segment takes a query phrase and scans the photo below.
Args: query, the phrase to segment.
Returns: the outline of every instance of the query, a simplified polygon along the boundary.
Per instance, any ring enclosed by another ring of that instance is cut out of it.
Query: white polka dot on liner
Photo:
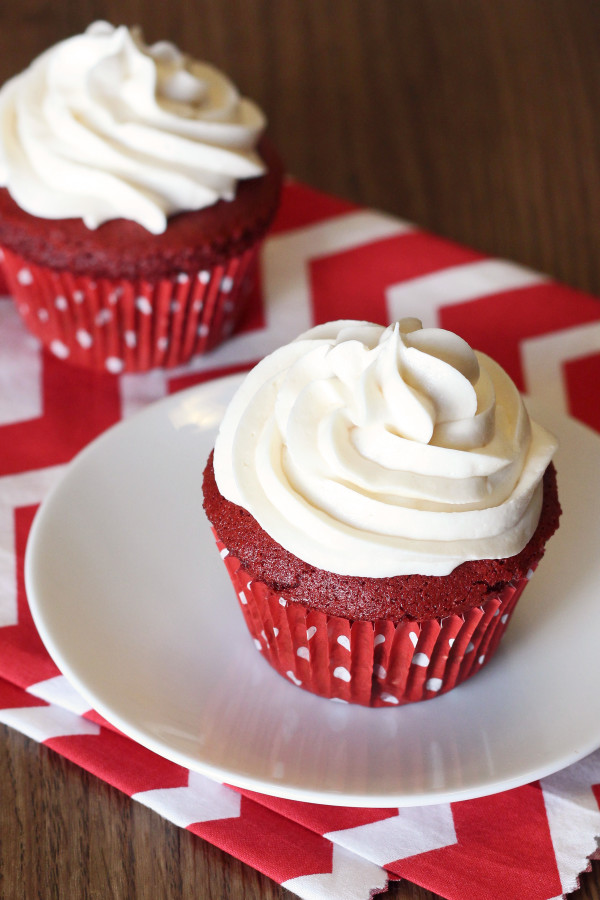
[[[348,651],[350,651],[350,641],[346,635],[339,635],[337,639],[337,643],[343,647]]]
[[[129,330],[124,332],[124,338],[126,346],[130,348],[134,348],[137,344],[137,334],[133,331]]]
[[[56,308],[61,311],[66,311],[68,308],[68,302],[65,297],[61,295],[56,297],[54,303]]]
[[[410,631],[412,632],[409,632],[409,637],[414,648],[415,646],[416,648],[418,641],[418,635],[414,632]]]
[[[90,333],[82,329],[78,329],[76,333],[76,338],[78,342],[82,348],[87,349],[91,347],[93,342],[93,339]]]
[[[425,686],[426,690],[438,692],[441,689],[443,682],[441,678],[432,677],[427,680]]]
[[[59,358],[65,359],[69,356],[70,352],[69,348],[65,344],[59,340],[55,340],[50,343],[50,349],[53,354]]]
[[[47,310],[45,308],[41,308],[39,309],[38,310],[38,319],[42,322],[47,322],[49,318],[49,314]]]
[[[302,680],[297,679],[293,672],[290,670],[285,673],[288,678],[295,684],[299,687],[302,683]]]
[[[339,666],[334,669],[333,673],[333,677],[341,680],[347,683],[351,681],[351,675],[347,668]]]
[[[205,270],[198,272],[198,279],[202,284],[207,285],[210,280],[210,272]]]
[[[151,315],[152,311],[152,305],[147,297],[143,296],[137,296],[135,304],[137,309],[144,315]]]
[[[374,636],[374,646],[378,646],[380,644],[385,642],[385,635],[384,635],[380,633]]]
[[[387,671],[386,670],[383,666],[379,665],[375,665],[374,668],[374,672],[376,676],[380,679],[385,679],[387,675]]]
[[[316,626],[312,626],[307,629],[306,637],[309,642],[315,634],[317,630]]]
[[[303,646],[297,649],[296,654],[299,657],[308,660],[310,659],[310,652],[308,648]]]
[[[118,374],[123,371],[124,365],[124,361],[117,357],[108,357],[105,361],[106,368],[110,373],[114,374]]]
[[[426,654],[419,652],[413,656],[412,660],[412,664],[422,667],[428,667],[430,660]]]
[[[380,698],[383,702],[397,705],[399,702],[398,698],[388,693],[381,693]]]
[[[17,281],[23,286],[28,286],[32,284],[34,279],[31,271],[27,268],[23,268],[18,271],[17,276]]]

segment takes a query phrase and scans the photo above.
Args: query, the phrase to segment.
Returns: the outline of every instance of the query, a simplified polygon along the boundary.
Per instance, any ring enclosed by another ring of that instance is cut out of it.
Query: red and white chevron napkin
[[[379,213],[362,210],[290,182],[286,188],[281,213],[263,252],[261,287],[241,332],[209,357],[197,359],[184,369],[130,376],[97,375],[74,369],[45,353],[23,328],[10,298],[0,298],[0,720],[48,746],[175,822],[250,864],[300,896],[317,900],[364,900],[385,890],[390,878],[404,877],[452,900],[549,900],[577,888],[577,875],[587,867],[600,833],[600,751],[563,771],[533,784],[477,800],[408,809],[349,809],[276,799],[219,785],[159,757],[123,736],[91,710],[53,664],[34,629],[25,594],[23,564],[27,536],[36,509],[72,457],[102,430],[164,395],[207,379],[250,367],[256,360],[317,322],[338,318],[365,318],[382,322],[417,313],[426,325],[438,324],[457,332],[506,367],[519,387],[600,430],[600,415],[595,388],[600,378],[600,302],[521,267],[485,257]]]

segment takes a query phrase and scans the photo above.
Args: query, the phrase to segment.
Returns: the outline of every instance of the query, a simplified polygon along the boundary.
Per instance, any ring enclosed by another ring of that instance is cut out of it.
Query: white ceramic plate
[[[238,376],[206,384],[167,398],[104,434],[78,456],[36,517],[27,550],[26,583],[33,615],[45,644],[62,671],[97,711],[135,740],[174,761],[217,780],[269,794],[318,803],[378,807],[425,804],[471,798],[517,786],[571,764],[600,745],[600,515],[600,440],[593,432],[572,420],[529,404],[535,416],[558,435],[561,443],[557,459],[563,522],[518,608],[497,655],[484,670],[453,692],[426,702],[392,709],[371,709],[329,702],[298,689],[274,672],[256,650],[246,628],[202,510],[201,474],[224,409],[239,381]]]

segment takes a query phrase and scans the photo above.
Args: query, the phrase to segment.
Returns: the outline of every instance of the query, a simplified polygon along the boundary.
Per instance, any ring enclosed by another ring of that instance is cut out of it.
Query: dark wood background
[[[243,91],[261,104],[290,173],[314,186],[389,212],[485,252],[510,258],[600,296],[600,6],[596,0],[168,0],[0,0],[0,82],[24,67],[41,50],[99,18],[143,26],[148,41],[166,38],[227,71]],[[11,900],[86,898],[274,900],[293,896],[258,873],[173,825],[20,734],[0,728],[0,895]],[[599,899],[600,869],[596,864],[574,897]],[[392,885],[392,897],[431,899],[435,895],[406,883]]]

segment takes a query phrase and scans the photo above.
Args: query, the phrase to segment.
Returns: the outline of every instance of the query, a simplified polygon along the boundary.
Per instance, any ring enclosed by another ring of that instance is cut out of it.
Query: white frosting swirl
[[[526,545],[537,527],[543,495],[542,476],[556,448],[556,441],[542,426],[531,422],[518,390],[501,367],[451,332],[436,328],[423,329],[418,319],[405,319],[387,328],[365,322],[343,321],[316,327],[264,359],[247,376],[228,407],[216,441],[214,463],[217,484],[223,496],[250,511],[266,532],[286,549],[314,566],[341,574],[374,577],[412,574],[445,575],[466,560],[512,557]]]
[[[266,168],[254,149],[266,123],[258,106],[240,96],[229,80],[212,66],[192,60],[166,41],[146,47],[139,31],[97,22],[81,35],[63,41],[42,54],[25,71],[5,83],[0,91],[0,185],[6,187],[19,206],[31,214],[50,219],[78,217],[91,229],[108,220],[121,217],[134,220],[154,234],[165,230],[168,216],[180,211],[202,209],[222,199],[233,200],[238,180],[262,175]]]

